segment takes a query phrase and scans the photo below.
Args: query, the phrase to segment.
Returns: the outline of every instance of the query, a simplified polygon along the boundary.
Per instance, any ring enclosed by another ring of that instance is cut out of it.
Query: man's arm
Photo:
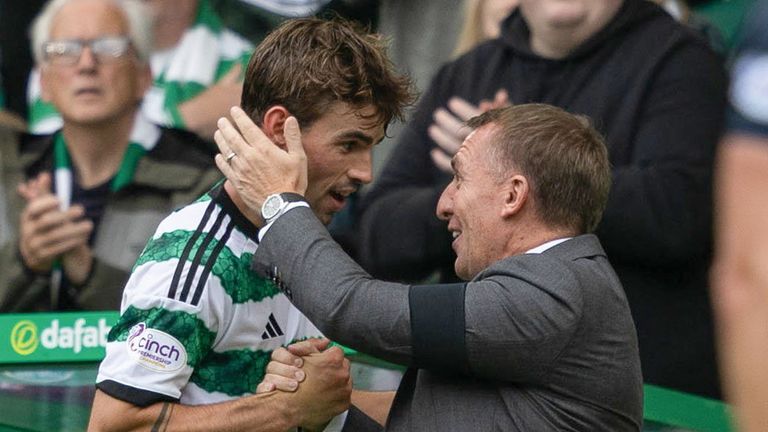
[[[511,269],[493,266],[484,279],[466,284],[454,284],[410,286],[372,279],[338,246],[308,208],[295,208],[280,216],[268,230],[254,256],[254,268],[269,277],[275,277],[293,303],[329,338],[352,348],[392,362],[433,370],[467,374],[478,377],[516,381],[541,374],[569,340],[581,313],[579,291],[572,289],[577,283],[556,259],[523,257],[527,262]],[[559,274],[554,282],[540,276],[544,274]],[[503,358],[506,367],[499,367],[498,358]]]
[[[729,402],[733,406],[739,429],[748,432],[765,430],[768,423],[768,369],[764,360],[768,357],[768,223],[768,113],[768,107],[765,103],[768,98],[768,33],[764,24],[768,19],[768,1],[758,1],[750,11],[749,19],[745,22],[737,56],[732,69],[731,109],[729,113],[729,132],[723,141],[718,160],[716,182],[716,252],[712,276],[712,300],[717,319],[718,344],[724,390]]]
[[[339,348],[332,348],[322,353],[306,357],[302,367],[306,377],[300,388],[294,393],[275,391],[215,404],[192,406],[169,402],[158,402],[144,408],[119,400],[97,389],[88,429],[90,431],[120,431],[143,430],[172,431],[176,430],[195,431],[225,430],[232,431],[283,431],[299,425],[310,430],[318,430],[332,418],[349,407],[351,384],[349,365]]]
[[[729,401],[734,405],[740,425],[746,431],[763,430],[768,422],[768,412],[765,408],[768,403],[768,371],[765,361],[768,356],[768,259],[768,199],[768,137],[744,134],[731,134],[724,141],[720,155],[717,182],[717,251],[712,275],[713,303],[717,318],[718,339],[721,357],[724,385]]]

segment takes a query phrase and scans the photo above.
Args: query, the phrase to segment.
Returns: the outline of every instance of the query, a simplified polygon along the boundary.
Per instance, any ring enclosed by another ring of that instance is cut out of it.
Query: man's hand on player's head
[[[274,144],[240,107],[233,107],[230,113],[236,125],[225,118],[218,119],[218,129],[214,135],[214,139],[221,153],[216,155],[215,161],[218,167],[232,184],[240,197],[250,209],[259,214],[262,204],[268,195],[277,193],[292,192],[302,195],[307,191],[307,165],[306,156],[301,141],[301,134],[297,120],[291,116],[285,120],[283,135],[286,143],[285,151]]]

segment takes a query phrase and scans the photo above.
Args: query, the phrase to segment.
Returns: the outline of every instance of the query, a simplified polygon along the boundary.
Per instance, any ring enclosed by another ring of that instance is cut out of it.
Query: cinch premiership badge
[[[187,354],[183,345],[174,337],[164,332],[155,329],[147,328],[144,322],[135,325],[130,329],[127,344],[129,355],[140,365],[151,370],[162,372],[172,372],[180,369],[187,363]]]

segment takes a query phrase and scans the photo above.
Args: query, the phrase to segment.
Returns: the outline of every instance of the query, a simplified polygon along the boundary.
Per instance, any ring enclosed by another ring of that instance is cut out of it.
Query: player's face
[[[307,200],[317,216],[325,224],[329,224],[333,216],[342,209],[350,195],[356,191],[360,186],[372,182],[372,147],[384,137],[384,125],[375,117],[369,117],[376,111],[371,106],[356,110],[346,103],[337,102],[332,105],[326,113],[302,131],[302,139],[308,162],[308,186],[306,194]]]

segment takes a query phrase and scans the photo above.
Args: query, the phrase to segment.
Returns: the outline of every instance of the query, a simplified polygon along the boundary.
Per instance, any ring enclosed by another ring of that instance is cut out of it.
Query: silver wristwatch
[[[261,209],[261,215],[267,225],[272,222],[284,213],[289,203],[293,202],[306,201],[304,197],[295,193],[286,193],[274,194],[268,196],[263,203]]]

